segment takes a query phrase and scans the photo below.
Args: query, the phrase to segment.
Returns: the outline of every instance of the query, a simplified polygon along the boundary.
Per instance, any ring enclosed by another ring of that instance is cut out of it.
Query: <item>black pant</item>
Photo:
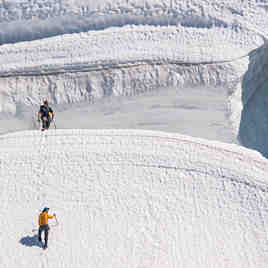
[[[42,119],[42,128],[44,129],[48,129],[50,125],[51,121],[51,120],[50,116],[42,116],[41,121]]]
[[[38,238],[41,243],[42,240],[41,235],[42,237],[42,232],[46,233],[45,234],[45,245],[46,247],[48,242],[48,238],[49,226],[47,225],[41,225],[39,228],[38,234]]]

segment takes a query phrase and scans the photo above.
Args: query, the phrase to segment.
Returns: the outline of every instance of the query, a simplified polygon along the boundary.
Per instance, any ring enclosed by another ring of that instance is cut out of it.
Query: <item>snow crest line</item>
[[[112,163],[108,163],[110,164],[106,164],[106,166],[115,166],[126,167],[126,166],[150,168],[169,169],[179,171],[185,171],[190,174],[192,172],[201,174],[205,175],[209,175],[218,178],[227,179],[231,181],[235,182],[239,184],[245,185],[252,188],[257,189],[263,192],[264,193],[268,193],[268,182],[264,183],[262,179],[258,178],[254,178],[254,182],[249,181],[253,179],[247,178],[246,179],[245,174],[240,173],[240,179],[237,175],[233,176],[229,176],[221,174],[217,174],[215,171],[211,170],[211,172],[205,171],[201,169],[193,168],[185,168],[177,166],[169,166],[160,164],[158,165],[154,165],[138,163],[134,164],[128,164],[122,163],[118,164]],[[228,172],[232,171],[232,169],[228,168],[228,169],[221,167],[221,173],[225,173],[228,174]],[[233,169],[233,173],[234,175],[238,171],[234,170]]]
[[[152,135],[152,136],[148,135],[126,134],[127,135],[119,134],[79,134],[79,136],[83,136],[88,137],[88,136],[95,137],[125,137],[148,138],[155,139],[155,138],[174,142],[176,143],[183,142],[191,144],[199,145],[200,146],[218,151],[229,153],[233,155],[246,157],[246,162],[251,161],[262,164],[267,160],[258,160],[253,157],[246,156],[246,154],[240,152],[229,150],[225,148],[218,146],[203,143],[194,141],[194,140],[171,137],[167,137],[159,136]],[[49,132],[49,135],[43,135],[42,138],[55,137],[75,137],[78,135],[76,134],[50,134]],[[13,139],[17,139],[17,137],[18,133],[12,133],[16,135],[12,138],[12,134],[6,134],[0,135],[0,140],[4,141],[5,140]],[[23,135],[23,139],[28,138],[32,138],[38,135]],[[253,153],[259,156],[258,153],[255,152]],[[268,165],[267,167],[267,173],[268,171]],[[219,142],[216,143],[220,144]]]
[[[57,67],[50,66],[46,68],[46,65],[41,65],[40,70],[38,66],[30,68],[24,66],[22,71],[6,72],[0,72],[0,77],[6,77],[29,76],[39,76],[54,75],[68,73],[89,72],[113,69],[133,68],[145,65],[169,65],[167,64],[189,67],[199,65],[212,65],[219,64],[217,65],[228,63],[232,63],[240,60],[249,56],[250,52],[246,54],[229,60],[209,61],[192,62],[190,61],[178,61],[169,59],[165,60],[164,59],[159,61],[150,59],[146,60],[142,59],[143,60],[136,60],[132,62],[116,63],[112,63],[110,60],[105,63],[90,63],[84,64],[78,63],[74,63]]]

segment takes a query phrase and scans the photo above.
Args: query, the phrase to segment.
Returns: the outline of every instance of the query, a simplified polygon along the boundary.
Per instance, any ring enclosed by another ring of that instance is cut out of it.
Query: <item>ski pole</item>
[[[54,119],[53,120],[55,130],[56,129],[57,129]]]
[[[56,226],[59,224],[57,219],[56,214],[54,215],[56,222]]]
[[[55,227],[59,225],[59,223],[55,214],[53,214],[53,215],[55,219],[55,223],[50,225],[50,227]]]
[[[41,130],[42,128],[42,124],[43,124],[41,120],[39,120],[41,119],[37,120],[39,124],[39,125],[38,129]]]

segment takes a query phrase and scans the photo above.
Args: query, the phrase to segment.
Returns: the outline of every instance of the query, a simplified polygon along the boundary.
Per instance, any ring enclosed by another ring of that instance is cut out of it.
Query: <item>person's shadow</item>
[[[26,236],[21,238],[19,242],[23,245],[29,247],[31,247],[36,246],[41,248],[43,247],[42,243],[38,241],[38,235],[36,234],[37,235],[30,236]]]

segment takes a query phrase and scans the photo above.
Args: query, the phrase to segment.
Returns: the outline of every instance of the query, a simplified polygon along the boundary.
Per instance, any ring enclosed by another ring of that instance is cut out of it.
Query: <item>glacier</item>
[[[178,267],[193,268],[208,267],[263,268],[267,266],[268,254],[268,209],[267,165],[268,145],[266,139],[268,130],[267,111],[267,49],[268,1],[151,0],[94,1],[90,0],[1,0],[0,5],[0,213],[0,238],[1,244],[0,267],[29,268],[92,267]],[[50,222],[49,247],[45,252],[37,241],[37,216],[46,205],[56,214],[60,225]],[[57,127],[41,134],[36,125],[36,114],[40,103],[47,98],[56,111]],[[222,129],[225,143],[220,142],[218,133],[203,134],[197,123],[205,125],[206,132]],[[145,105],[156,111],[151,118],[147,117]],[[140,118],[136,121],[129,117],[129,112]],[[173,133],[169,133],[172,124],[182,125],[172,129]],[[184,128],[185,123],[192,125],[189,129]],[[121,130],[123,121],[128,123]],[[93,129],[78,129],[82,126]],[[221,118],[214,119],[221,112]],[[222,123],[224,116],[228,122]]]

